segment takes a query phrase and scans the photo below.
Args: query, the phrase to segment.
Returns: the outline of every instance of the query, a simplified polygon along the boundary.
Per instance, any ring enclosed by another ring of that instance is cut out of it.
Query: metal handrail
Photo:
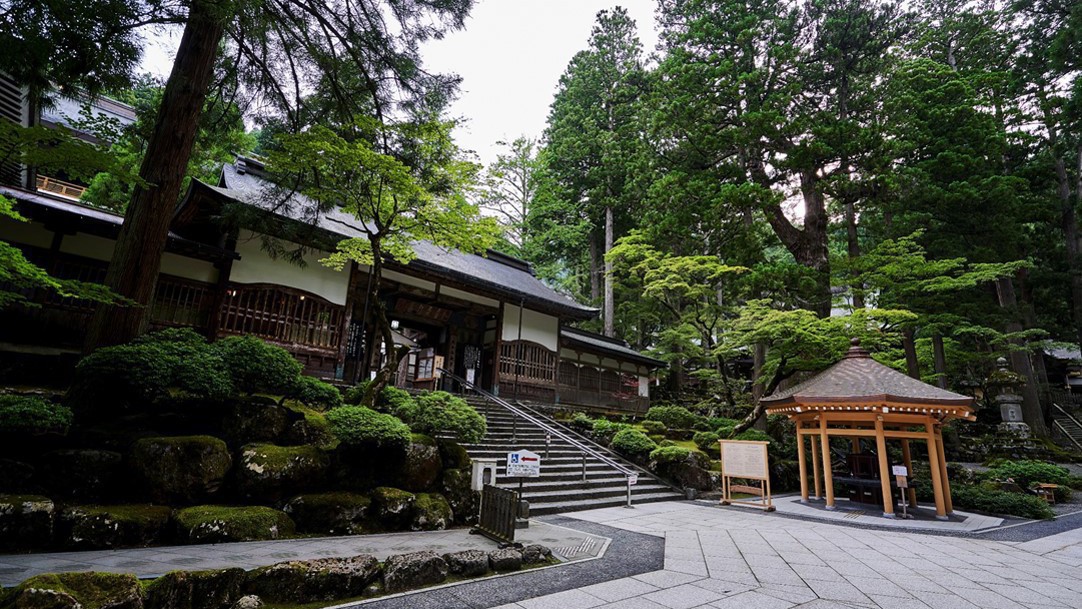
[[[1082,450],[1082,442],[1074,438],[1070,433],[1059,420],[1054,420],[1053,425],[1059,429],[1068,440]]]
[[[590,455],[620,472],[626,477],[638,476],[638,472],[625,467],[594,449],[580,442],[571,436],[528,413],[522,408],[515,406],[508,402],[481,388],[461,377],[440,368],[441,373],[492,402],[542,429],[547,433],[560,438],[569,443],[582,452]]]
[[[1057,420],[1053,420],[1053,425],[1058,427],[1069,440],[1081,449],[1082,449],[1082,444],[1072,436],[1062,423]],[[1077,419],[1058,404],[1052,401],[1052,406],[1064,416],[1072,421],[1080,429],[1082,429],[1082,424]]]
[[[1080,422],[1072,415],[1066,410],[1058,404],[1052,401],[1052,406],[1062,414],[1071,420],[1082,429],[1082,422]]]

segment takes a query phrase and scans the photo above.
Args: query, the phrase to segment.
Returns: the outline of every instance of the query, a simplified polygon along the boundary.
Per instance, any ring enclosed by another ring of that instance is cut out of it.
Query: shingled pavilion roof
[[[789,411],[794,407],[809,407],[824,406],[828,407],[877,406],[889,407],[895,405],[934,406],[936,411],[964,416],[972,410],[972,398],[930,385],[906,375],[872,359],[868,351],[860,347],[859,340],[854,339],[846,355],[831,367],[808,380],[762,399],[768,410],[777,413]]]

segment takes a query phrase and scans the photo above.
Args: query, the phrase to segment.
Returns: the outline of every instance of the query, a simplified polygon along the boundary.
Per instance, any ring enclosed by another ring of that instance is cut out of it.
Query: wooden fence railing
[[[515,539],[515,522],[518,515],[519,505],[519,494],[514,491],[486,484],[482,490],[480,514],[476,530],[485,536],[496,541],[509,544],[514,543]]]
[[[270,284],[231,284],[224,299],[219,331],[231,334],[249,334],[287,345],[295,344],[317,349],[337,350],[342,330],[342,316],[345,308],[307,292]]]

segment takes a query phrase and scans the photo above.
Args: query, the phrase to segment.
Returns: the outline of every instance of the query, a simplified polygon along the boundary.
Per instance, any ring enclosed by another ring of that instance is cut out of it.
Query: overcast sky
[[[509,141],[520,135],[539,137],[544,128],[549,106],[560,76],[574,54],[585,48],[598,11],[622,5],[637,23],[645,53],[652,51],[657,39],[654,23],[655,0],[478,0],[463,30],[452,33],[442,40],[429,43],[424,49],[424,61],[429,71],[458,73],[463,79],[459,98],[450,110],[451,116],[465,120],[457,133],[459,145],[464,149],[476,151],[483,163],[490,163],[499,151],[496,141]],[[167,76],[172,64],[179,31],[149,40],[143,62],[143,70]]]

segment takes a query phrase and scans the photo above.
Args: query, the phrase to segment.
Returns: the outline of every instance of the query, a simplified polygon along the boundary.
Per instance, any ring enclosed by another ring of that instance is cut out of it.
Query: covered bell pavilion
[[[768,414],[786,414],[796,427],[802,502],[808,502],[810,493],[805,438],[810,440],[814,499],[825,497],[826,509],[835,509],[835,484],[846,486],[850,501],[882,505],[884,517],[893,518],[895,514],[895,480],[891,465],[903,465],[912,476],[911,441],[926,442],[932,486],[934,491],[936,518],[944,520],[953,512],[941,427],[954,419],[973,420],[973,399],[927,384],[877,362],[853,339],[851,348],[841,360],[823,372],[790,388],[762,398]],[[834,473],[829,440],[833,437],[849,438],[852,449],[847,459],[848,472]],[[888,442],[899,442],[902,462],[891,464]],[[917,508],[915,489],[909,486],[907,496],[909,506]],[[863,440],[867,440],[873,450],[863,451]]]

